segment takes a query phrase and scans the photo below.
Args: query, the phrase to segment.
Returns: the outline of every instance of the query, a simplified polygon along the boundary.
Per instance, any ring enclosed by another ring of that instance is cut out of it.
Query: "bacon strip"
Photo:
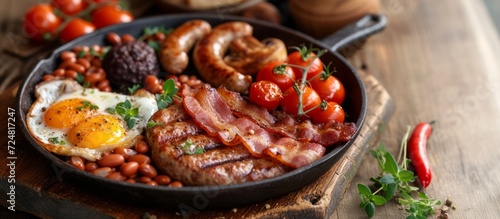
[[[234,145],[242,142],[252,155],[260,157],[266,154],[279,160],[283,163],[294,168],[298,168],[311,163],[324,155],[325,149],[322,145],[315,143],[299,141],[285,136],[276,136],[260,126],[247,117],[236,118],[232,113],[230,108],[221,98],[218,92],[214,89],[203,87],[193,96],[188,96],[184,97],[184,106],[186,110],[193,118],[196,123],[210,135],[218,137],[225,145]]]
[[[347,142],[353,137],[356,131],[356,127],[354,123],[339,123],[327,124],[320,126],[312,124],[310,120],[306,120],[300,123],[296,121],[288,115],[280,114],[276,117],[272,115],[265,109],[249,102],[242,98],[240,94],[235,92],[229,91],[223,87],[221,87],[216,89],[222,99],[228,106],[232,112],[240,117],[245,117],[250,119],[268,131],[301,141],[311,141],[326,146],[332,146],[337,144],[340,142]]]

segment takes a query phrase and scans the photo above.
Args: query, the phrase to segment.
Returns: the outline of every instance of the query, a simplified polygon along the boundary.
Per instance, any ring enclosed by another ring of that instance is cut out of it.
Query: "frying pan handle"
[[[332,47],[330,48],[335,51],[339,51],[340,49],[344,49],[348,47],[359,48],[362,41],[369,37],[371,35],[381,31],[384,29],[387,23],[387,20],[385,16],[381,14],[368,14],[357,21],[348,25],[331,35],[321,40],[326,44]]]

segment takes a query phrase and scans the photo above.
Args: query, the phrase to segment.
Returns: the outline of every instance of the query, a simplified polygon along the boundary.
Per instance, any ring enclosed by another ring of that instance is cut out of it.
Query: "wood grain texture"
[[[371,44],[358,53],[352,62],[359,66],[364,64],[368,69],[388,90],[394,99],[396,107],[395,115],[387,125],[381,139],[391,152],[397,152],[400,141],[408,125],[414,125],[418,122],[436,120],[435,130],[429,141],[428,152],[433,171],[433,181],[425,191],[429,196],[445,201],[448,197],[457,208],[449,212],[451,218],[500,218],[500,167],[497,163],[500,156],[498,148],[500,123],[500,49],[499,38],[481,1],[462,0],[458,1],[449,0],[439,1],[426,0],[406,1],[382,0],[384,14],[388,17],[389,23],[385,31],[372,39]],[[380,171],[371,156],[365,155],[360,168],[334,214],[331,218],[365,218],[364,211],[359,208],[359,199],[355,185],[359,183],[369,183],[369,177],[378,175]],[[399,209],[396,202],[392,202],[385,206],[377,208],[375,218],[405,218],[405,211]]]
[[[388,94],[375,78],[363,72],[363,77],[368,93],[368,102],[369,108],[365,122],[359,136],[343,157],[323,176],[309,186],[287,195],[264,203],[259,203],[245,207],[226,210],[198,211],[190,215],[190,218],[216,218],[220,217],[231,218],[274,218],[284,216],[288,218],[326,218],[330,216],[340,201],[341,197],[360,164],[360,159],[371,145],[378,139],[378,127],[389,119],[393,111],[393,104]],[[44,218],[58,218],[79,217],[83,216],[87,218],[119,218],[140,217],[147,213],[160,217],[180,217],[179,213],[158,208],[136,206],[92,192],[85,188],[75,186],[71,181],[58,179],[56,170],[42,160],[38,155],[23,139],[19,132],[16,141],[17,148],[16,173],[16,209],[25,212]],[[3,93],[0,97],[0,102],[5,102],[7,107],[13,107],[15,91],[11,89]],[[0,186],[4,192],[9,185],[7,178],[9,174],[7,169],[0,169]],[[0,121],[7,121],[7,113],[0,116]],[[6,159],[2,159],[0,165],[5,166],[10,162]],[[7,150],[0,151],[0,156],[7,157]],[[0,127],[0,132],[6,132],[6,127]],[[7,141],[6,136],[0,136],[1,141]],[[1,196],[6,200],[5,193]]]

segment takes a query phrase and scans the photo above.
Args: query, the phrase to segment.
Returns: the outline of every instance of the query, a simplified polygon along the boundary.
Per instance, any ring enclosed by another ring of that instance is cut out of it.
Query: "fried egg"
[[[92,162],[101,158],[103,152],[112,150],[117,147],[132,147],[145,128],[150,117],[158,110],[155,96],[145,90],[141,89],[130,96],[111,92],[102,92],[97,89],[84,88],[73,80],[54,80],[40,83],[35,90],[36,101],[32,105],[27,116],[27,124],[30,134],[47,150],[56,154],[68,156],[80,156]],[[114,110],[117,105],[130,102],[130,109],[138,108],[138,111],[135,124],[130,128],[123,116]]]

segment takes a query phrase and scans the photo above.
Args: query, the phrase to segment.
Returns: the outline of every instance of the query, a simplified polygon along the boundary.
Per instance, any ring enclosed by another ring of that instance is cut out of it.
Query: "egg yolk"
[[[44,114],[44,120],[46,124],[50,127],[62,129],[66,129],[71,128],[90,115],[95,111],[92,107],[92,103],[86,100],[78,98],[74,98],[72,99],[67,99],[59,102],[49,107]]]
[[[121,125],[119,120],[113,116],[107,115],[98,115],[96,116],[90,117],[82,121],[74,127],[70,129],[67,133],[67,137],[69,142],[78,147],[94,149],[106,145],[111,145],[119,143],[125,136],[125,131]]]

